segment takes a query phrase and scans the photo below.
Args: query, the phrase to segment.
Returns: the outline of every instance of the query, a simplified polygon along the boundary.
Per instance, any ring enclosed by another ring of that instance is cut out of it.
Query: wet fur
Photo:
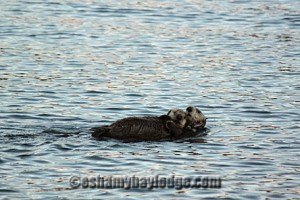
[[[176,108],[170,109],[167,115],[148,117],[130,117],[118,120],[110,125],[100,127],[91,129],[93,137],[98,138],[104,138],[106,137],[111,138],[120,139],[124,141],[143,141],[150,140],[171,139],[175,139],[179,138],[196,136],[199,130],[203,130],[206,122],[206,118],[198,108],[192,107],[188,107],[185,111]]]
[[[199,130],[201,130],[205,128],[207,118],[204,115],[198,108],[189,106],[191,107],[187,107],[186,111],[187,117],[187,119],[186,128],[191,130],[195,132]]]
[[[183,130],[186,126],[187,121],[186,117],[187,119],[187,113],[184,111],[180,109],[176,108],[173,108],[169,110],[167,114],[172,120],[173,122],[174,120],[174,123],[178,125],[178,127],[182,128]]]
[[[182,126],[180,126],[183,130],[183,136],[186,136],[194,133],[191,132],[197,132],[203,130],[205,126],[206,122],[206,118],[202,112],[197,108],[195,107],[190,106],[186,108],[186,111],[176,108],[170,109],[167,115],[177,124],[179,123]],[[180,120],[181,122],[185,121],[184,125],[179,122],[176,121]],[[181,119],[185,118],[184,119],[184,120]]]
[[[135,140],[154,140],[166,138],[175,137],[182,134],[182,129],[177,126],[171,119],[168,115],[163,115],[158,117],[130,117],[118,120],[110,125],[92,129],[92,136],[96,138],[106,137],[126,140],[130,139]]]

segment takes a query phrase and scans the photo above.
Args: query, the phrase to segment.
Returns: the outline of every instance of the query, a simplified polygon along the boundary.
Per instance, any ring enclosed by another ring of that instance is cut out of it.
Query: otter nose
[[[189,112],[192,112],[193,108],[192,107],[188,107],[186,110]]]

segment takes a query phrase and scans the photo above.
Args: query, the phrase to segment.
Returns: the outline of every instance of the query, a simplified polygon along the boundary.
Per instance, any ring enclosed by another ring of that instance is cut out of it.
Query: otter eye
[[[198,109],[197,108],[197,113],[201,113],[202,112]]]

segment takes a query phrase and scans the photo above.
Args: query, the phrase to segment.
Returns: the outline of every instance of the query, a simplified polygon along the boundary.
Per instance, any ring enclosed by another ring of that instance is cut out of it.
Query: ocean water
[[[293,0],[248,1],[244,0],[218,1],[187,0],[181,1],[159,0],[141,1],[51,0],[41,1],[14,0],[0,2],[0,181],[0,199],[85,199],[89,198],[170,199],[196,198],[207,199],[221,198],[228,199],[298,199],[300,195],[300,142],[299,138],[300,76],[300,2]],[[116,140],[96,140],[90,136],[89,128],[109,124],[124,117],[166,114],[169,108],[185,108],[190,105],[198,107],[208,118],[207,125],[208,135],[172,141],[161,141],[126,143]],[[193,187],[173,188],[164,187],[144,188],[93,188],[92,184],[87,185],[84,179],[94,177],[148,177],[221,178],[221,188],[197,188]],[[72,187],[72,177],[79,178],[80,187]]]

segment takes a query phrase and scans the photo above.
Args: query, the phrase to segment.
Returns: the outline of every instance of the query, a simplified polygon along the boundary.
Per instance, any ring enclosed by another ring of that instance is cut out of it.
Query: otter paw
[[[182,129],[177,126],[173,121],[168,121],[166,124],[166,126],[168,130],[168,131],[171,135],[173,137],[177,137],[181,135],[182,135]]]

